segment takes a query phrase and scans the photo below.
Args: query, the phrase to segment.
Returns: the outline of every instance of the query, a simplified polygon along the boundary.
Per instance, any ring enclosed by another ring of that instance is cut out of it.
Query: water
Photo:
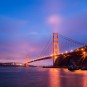
[[[82,71],[78,70],[74,72],[68,71],[67,69],[63,69],[47,68],[33,68],[17,67],[0,67],[0,87],[87,87],[87,71]]]

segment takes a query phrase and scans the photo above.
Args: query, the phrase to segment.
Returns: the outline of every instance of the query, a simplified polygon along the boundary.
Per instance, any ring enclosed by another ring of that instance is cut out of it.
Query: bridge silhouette
[[[55,62],[58,57],[58,55],[66,53],[73,51],[78,48],[85,46],[87,45],[85,44],[84,44],[78,41],[76,41],[70,38],[64,36],[58,33],[53,33],[51,37],[53,37],[49,40],[48,41],[46,45],[42,51],[41,52],[40,54],[39,52],[39,56],[29,61],[28,57],[29,58],[28,56],[26,59],[26,65],[30,65],[28,64],[36,61],[37,61],[49,59],[53,59],[53,66]]]

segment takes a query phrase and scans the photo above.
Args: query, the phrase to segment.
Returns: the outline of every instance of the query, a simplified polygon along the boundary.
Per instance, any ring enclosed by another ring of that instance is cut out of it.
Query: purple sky
[[[85,43],[87,43],[87,0],[0,0],[0,62],[6,62],[10,61],[25,62],[26,56],[29,55],[31,59],[32,54],[33,56],[39,54],[39,53],[47,42],[53,31],[54,32],[58,32],[66,36],[78,41]],[[48,61],[42,62],[42,61],[38,63],[44,64],[44,63],[48,64],[52,63]]]

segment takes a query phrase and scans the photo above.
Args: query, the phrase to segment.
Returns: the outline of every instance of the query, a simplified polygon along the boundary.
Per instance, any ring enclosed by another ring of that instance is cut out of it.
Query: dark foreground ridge
[[[67,68],[68,67],[70,63],[74,63],[75,66],[82,67],[87,67],[87,46],[85,46],[80,48],[79,48],[75,50],[72,52],[61,54],[59,55],[54,65],[54,67],[61,67],[65,68],[66,67]]]

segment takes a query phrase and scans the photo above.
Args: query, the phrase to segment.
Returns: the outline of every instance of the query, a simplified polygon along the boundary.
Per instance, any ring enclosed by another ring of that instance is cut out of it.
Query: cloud
[[[53,25],[53,26],[57,25],[61,22],[61,18],[60,17],[56,15],[53,15],[49,17],[48,20],[48,24]]]
[[[34,36],[38,35],[38,32],[32,31],[33,32],[29,32],[28,35],[36,35]]]
[[[72,35],[73,34],[83,34],[84,33],[85,34],[87,30],[87,15],[86,17],[87,14],[85,13],[81,13],[83,14],[75,15],[68,17],[64,20],[63,21],[61,25],[60,24],[61,28],[61,32],[63,32],[68,33]]]
[[[11,58],[11,62],[13,59],[13,61],[17,60],[15,61],[20,61],[25,60],[26,56],[29,55],[30,59],[39,57],[44,55],[45,52],[46,55],[47,55],[46,52],[47,54],[49,50],[45,51],[47,52],[44,51],[47,49],[46,45],[48,45],[48,38],[44,38],[46,39],[42,39],[39,41],[37,41],[38,43],[32,41],[27,39],[28,40],[23,40],[25,39],[18,41],[16,41],[8,43],[8,42],[0,44],[0,60],[3,59],[5,60],[3,61],[8,61],[6,60],[10,61]],[[40,52],[41,53],[43,54],[41,54],[40,56]],[[45,49],[44,48],[45,46]],[[44,52],[44,53],[43,53],[42,52]]]
[[[4,16],[0,16],[0,32],[16,32],[17,31],[24,26],[27,22],[23,20],[15,19],[10,17]]]
[[[16,19],[5,16],[0,16],[0,47],[2,44],[5,45],[9,43],[11,43],[20,39],[21,37],[22,39],[22,34],[20,34],[25,32],[21,29],[26,26],[27,22],[27,21]]]
[[[47,20],[47,24],[51,27],[52,31],[56,31],[55,32],[58,30],[58,26],[61,24],[62,20],[61,16],[56,15],[52,15],[48,17]]]

